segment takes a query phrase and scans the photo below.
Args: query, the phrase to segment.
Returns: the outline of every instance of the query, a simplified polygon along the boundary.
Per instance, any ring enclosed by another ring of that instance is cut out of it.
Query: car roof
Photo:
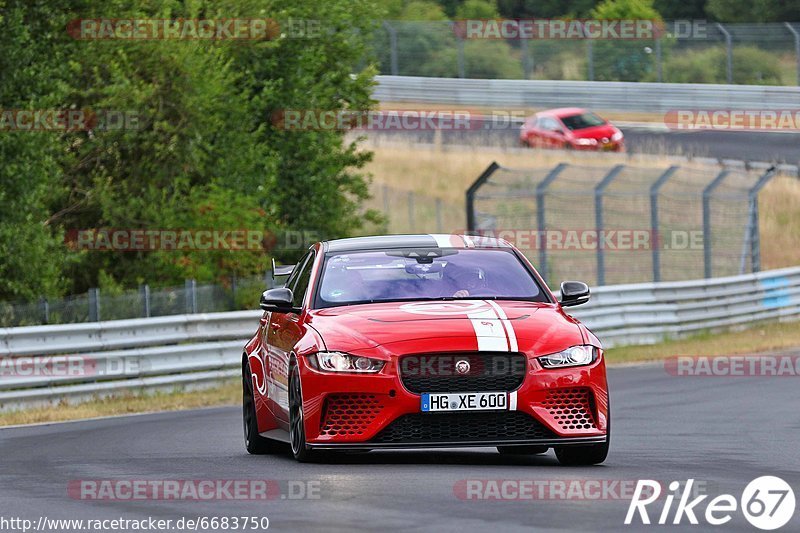
[[[324,252],[340,252],[377,250],[403,248],[512,248],[506,240],[487,237],[452,234],[416,234],[414,235],[390,235],[370,236],[339,239],[322,242]]]
[[[558,108],[541,111],[536,115],[545,116],[564,117],[587,112],[587,109],[583,108],[573,107],[567,107],[563,108]]]

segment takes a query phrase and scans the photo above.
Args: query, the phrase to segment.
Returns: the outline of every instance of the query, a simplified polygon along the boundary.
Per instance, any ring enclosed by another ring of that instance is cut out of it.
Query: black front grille
[[[439,392],[456,392],[513,391],[521,386],[526,372],[526,357],[518,353],[487,353],[449,354],[426,354],[405,356],[400,361],[400,376],[405,387],[410,391],[416,393]],[[459,363],[468,362],[469,370],[465,373],[458,372]]]
[[[389,425],[376,436],[372,442],[384,443],[419,444],[445,442],[490,442],[547,439],[556,439],[557,436],[528,414],[517,411],[499,412],[445,413],[417,413],[403,415]]]

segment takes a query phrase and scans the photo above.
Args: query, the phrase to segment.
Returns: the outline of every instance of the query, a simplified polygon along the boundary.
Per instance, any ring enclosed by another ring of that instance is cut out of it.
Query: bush
[[[520,58],[505,42],[495,41],[465,41],[464,46],[465,76],[469,78],[492,79],[518,79],[523,77],[523,73]],[[458,77],[458,53],[456,47],[450,47],[433,54],[430,61],[421,67],[422,76],[447,77]]]
[[[699,51],[692,51],[672,56],[664,62],[664,81],[674,83],[727,83],[727,56],[725,47],[714,47]],[[781,85],[779,58],[755,47],[747,46],[737,47],[733,49],[733,83],[738,84],[763,85]]]

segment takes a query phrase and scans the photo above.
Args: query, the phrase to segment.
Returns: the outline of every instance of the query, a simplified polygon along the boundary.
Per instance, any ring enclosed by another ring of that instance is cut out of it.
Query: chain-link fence
[[[401,21],[384,21],[377,32],[374,47],[381,74],[393,75],[441,77],[599,81],[644,81],[655,82],[800,85],[800,23],[721,24],[705,21],[667,21],[650,33],[636,34],[635,38],[586,38],[581,32],[526,38],[523,31],[514,31],[513,26],[526,21],[501,21],[475,21],[478,27],[476,32],[465,31],[466,21],[421,22]],[[586,25],[596,21],[572,21]]]
[[[373,209],[381,212],[385,221],[380,227],[364,227],[364,234],[386,233],[391,234],[436,233],[448,233],[466,229],[463,202],[454,202],[450,199],[434,196],[381,184],[372,187],[371,191],[372,197],[364,203],[364,208]]]
[[[272,275],[269,270],[263,277],[230,278],[225,285],[209,284],[200,284],[188,279],[183,286],[152,289],[147,285],[140,286],[137,290],[106,293],[99,289],[90,289],[87,294],[77,295],[56,299],[41,299],[37,302],[0,302],[0,327],[9,327],[51,324],[62,324],[185,314],[220,312],[247,309],[257,309],[259,297],[264,290],[274,286]]]
[[[736,275],[760,270],[760,246],[758,226],[758,193],[774,174],[774,167],[758,171],[739,169],[699,169],[679,167],[660,168],[619,165],[611,167],[569,165],[564,163],[553,168],[511,169],[492,164],[467,192],[467,222],[470,232],[504,238],[522,250],[551,284],[568,279],[576,279],[599,285],[683,280]]]

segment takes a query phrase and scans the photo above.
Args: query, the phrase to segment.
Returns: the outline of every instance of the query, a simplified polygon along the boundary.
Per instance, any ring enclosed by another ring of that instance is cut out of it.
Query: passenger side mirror
[[[590,297],[590,291],[589,287],[586,283],[578,281],[563,281],[560,288],[561,294],[560,304],[564,307],[581,305],[589,301]]]
[[[263,292],[260,299],[260,308],[265,311],[280,312],[285,313],[298,311],[293,305],[293,295],[291,290],[287,288],[273,288]]]

